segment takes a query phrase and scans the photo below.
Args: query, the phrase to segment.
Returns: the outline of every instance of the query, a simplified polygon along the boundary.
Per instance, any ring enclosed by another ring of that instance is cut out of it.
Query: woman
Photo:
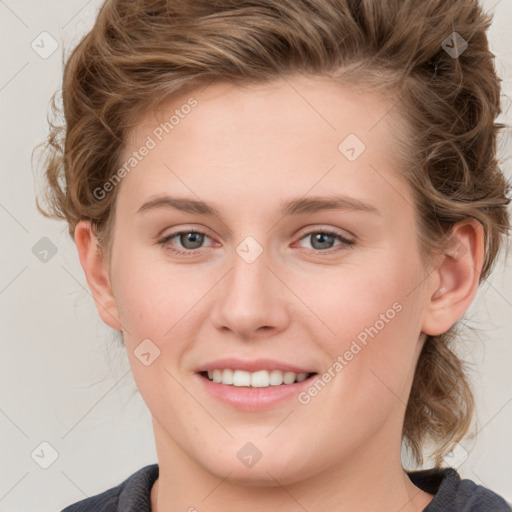
[[[507,186],[496,160],[500,87],[485,34],[490,22],[475,0],[377,0],[139,1],[117,0],[104,3],[94,26],[68,58],[63,79],[64,126],[51,131],[46,173],[49,189],[47,214],[66,219],[101,319],[121,334],[137,386],[152,415],[158,463],[141,469],[117,487],[68,507],[64,511],[270,510],[493,511],[511,510],[503,498],[441,465],[470,429],[474,401],[462,363],[452,350],[456,325],[472,302],[480,282],[488,276],[509,227]],[[403,441],[420,465],[428,442],[436,465],[430,469],[406,473],[399,455]]]

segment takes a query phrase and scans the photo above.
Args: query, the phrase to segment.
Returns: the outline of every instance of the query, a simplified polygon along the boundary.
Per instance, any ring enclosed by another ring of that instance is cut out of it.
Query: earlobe
[[[85,274],[87,282],[94,300],[97,310],[103,322],[119,332],[122,328],[116,302],[111,286],[107,268],[107,263],[99,246],[90,221],[86,220],[81,220],[75,228],[75,242],[77,246],[80,262]]]
[[[444,333],[462,317],[472,302],[477,291],[484,260],[484,241],[483,226],[473,218],[453,226],[448,244],[444,247],[443,256],[439,265],[434,272],[431,282],[435,283],[435,289],[430,293],[422,327],[422,332],[431,335],[438,335]]]

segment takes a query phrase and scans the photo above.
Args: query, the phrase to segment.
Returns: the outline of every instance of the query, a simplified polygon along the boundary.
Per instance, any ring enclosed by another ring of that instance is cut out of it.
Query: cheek
[[[404,263],[397,259],[395,263],[388,259],[385,264],[377,262],[369,264],[354,265],[332,272],[324,282],[317,280],[303,288],[303,296],[312,298],[311,303],[318,313],[325,321],[334,333],[334,338],[348,341],[358,337],[363,341],[373,333],[396,332],[408,326],[403,317],[411,314],[415,304],[414,294],[410,293],[417,282],[417,273],[412,262]]]
[[[387,387],[401,395],[406,392],[408,381],[414,368],[418,339],[421,329],[421,303],[417,293],[412,292],[421,280],[422,270],[419,261],[412,258],[406,261],[398,253],[395,258],[388,258],[363,267],[347,269],[333,276],[323,298],[317,293],[317,298],[322,304],[318,314],[330,328],[331,333],[322,337],[323,347],[329,356],[331,368],[336,360],[342,365],[330,370],[345,375],[339,382],[346,381],[353,393],[361,393],[361,404],[369,397],[378,395],[382,397],[390,392]]]
[[[122,322],[129,334],[138,337],[159,338],[173,326],[185,312],[184,308],[194,296],[193,289],[188,288],[185,294],[183,287],[187,285],[180,268],[162,264],[161,259],[156,261],[134,247],[128,245],[117,250],[119,255],[113,267],[113,279],[115,283],[116,297],[116,302]]]

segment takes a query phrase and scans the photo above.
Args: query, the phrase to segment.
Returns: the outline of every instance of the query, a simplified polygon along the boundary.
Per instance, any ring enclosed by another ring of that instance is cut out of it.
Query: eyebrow
[[[286,216],[332,210],[352,210],[377,214],[381,215],[378,209],[374,206],[358,199],[347,196],[314,196],[307,198],[299,198],[287,201],[281,201],[279,211],[282,216]],[[215,216],[222,220],[220,212],[213,206],[203,201],[189,198],[177,197],[173,197],[166,195],[159,195],[147,201],[137,210],[137,214],[160,208],[170,208],[179,210],[184,212],[210,216]]]

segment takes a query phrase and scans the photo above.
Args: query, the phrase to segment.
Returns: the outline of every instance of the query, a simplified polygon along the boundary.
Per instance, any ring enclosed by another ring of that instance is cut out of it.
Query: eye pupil
[[[199,233],[193,232],[189,232],[181,235],[180,238],[180,243],[187,249],[194,249],[200,247],[203,240],[203,235]],[[192,246],[187,245],[191,241]]]
[[[314,248],[325,249],[325,244],[330,245],[333,241],[334,237],[331,235],[324,233],[316,233],[313,237],[313,239],[314,243],[312,244]],[[315,245],[317,241],[320,243],[320,247],[315,247]]]

